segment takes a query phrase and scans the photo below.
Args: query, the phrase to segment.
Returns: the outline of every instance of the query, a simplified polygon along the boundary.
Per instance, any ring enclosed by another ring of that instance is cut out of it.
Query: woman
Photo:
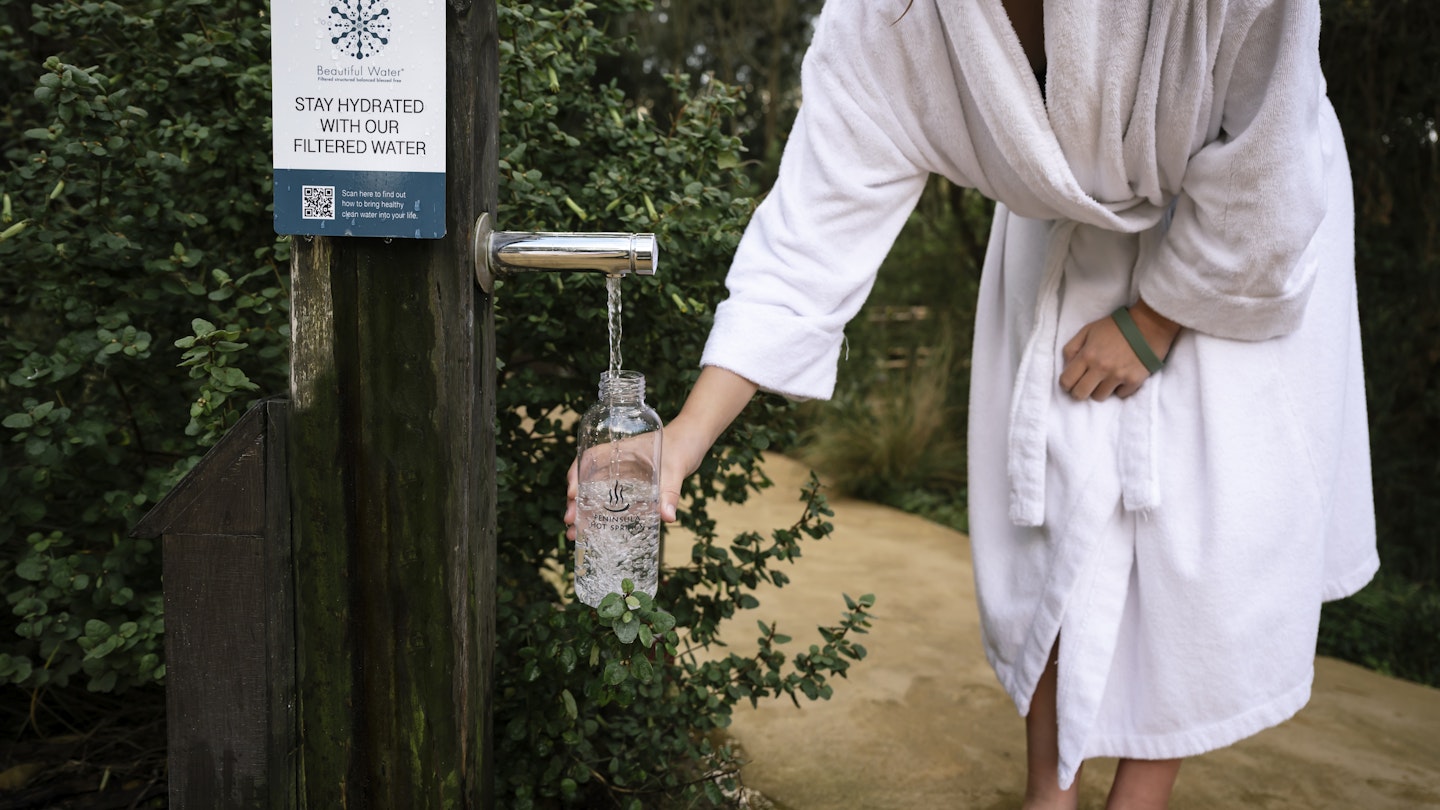
[[[1347,160],[1317,58],[1319,10],[1315,0],[1046,0],[830,0],[819,21],[802,77],[804,101],[772,192],[758,210],[737,252],[693,392],[665,432],[664,513],[672,521],[680,484],[758,388],[802,398],[829,397],[844,332],[931,172],[998,201],[978,301],[970,414],[970,521],[986,655],[1026,721],[1029,771],[1026,807],[1073,807],[1080,764],[1092,756],[1120,757],[1110,807],[1165,806],[1182,758],[1224,746],[1289,718],[1308,700],[1320,603],[1357,591],[1377,570],[1353,269],[1352,216]]]

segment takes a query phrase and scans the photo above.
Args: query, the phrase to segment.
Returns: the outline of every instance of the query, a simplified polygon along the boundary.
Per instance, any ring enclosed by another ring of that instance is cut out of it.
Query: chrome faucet
[[[594,271],[614,278],[630,274],[653,275],[658,271],[658,245],[654,233],[591,233],[494,231],[488,214],[482,214],[476,222],[473,239],[477,281],[487,294],[492,293],[494,276],[501,272],[567,271]]]

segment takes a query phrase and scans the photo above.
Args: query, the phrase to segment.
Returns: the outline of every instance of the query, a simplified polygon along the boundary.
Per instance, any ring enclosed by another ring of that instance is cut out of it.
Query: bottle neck
[[[617,375],[607,371],[601,374],[599,388],[599,399],[610,402],[625,402],[644,403],[645,379],[643,373],[627,370],[620,370]]]

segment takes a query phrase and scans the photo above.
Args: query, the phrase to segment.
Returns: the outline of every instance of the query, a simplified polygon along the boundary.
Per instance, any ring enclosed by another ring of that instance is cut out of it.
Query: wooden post
[[[490,806],[489,691],[493,633],[495,509],[493,317],[489,300],[476,286],[470,238],[473,225],[496,202],[498,60],[494,0],[449,0],[447,12],[447,236],[439,240],[296,237],[292,263],[292,361],[289,453],[295,566],[299,806],[309,808],[477,808]]]

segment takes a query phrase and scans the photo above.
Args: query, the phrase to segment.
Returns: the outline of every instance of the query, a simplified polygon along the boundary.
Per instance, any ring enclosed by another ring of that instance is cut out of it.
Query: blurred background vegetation
[[[136,517],[152,506],[256,395],[284,390],[288,341],[288,239],[275,239],[269,213],[269,43],[261,0],[0,1],[0,587],[11,615],[0,623],[0,684],[22,697],[13,719],[32,724],[46,700],[62,691],[143,692],[163,681],[158,552],[126,536]],[[607,0],[542,8],[502,2],[504,217],[508,228],[660,230],[671,269],[660,279],[627,288],[626,361],[647,371],[661,413],[674,413],[693,373],[726,262],[757,194],[768,188],[799,102],[797,74],[820,0]],[[1345,131],[1357,196],[1358,268],[1383,573],[1356,597],[1325,607],[1321,650],[1391,674],[1440,686],[1440,6],[1425,0],[1323,0],[1322,58]],[[718,497],[764,481],[755,459],[766,449],[781,448],[812,461],[838,489],[964,528],[967,354],[990,205],[975,194],[933,178],[884,268],[868,305],[849,330],[837,401],[800,410],[768,397],[759,399],[694,485],[700,497]],[[557,512],[548,501],[572,449],[556,413],[593,397],[593,373],[604,365],[600,294],[593,278],[558,279],[508,287],[500,295],[500,355],[505,359],[501,449],[507,603],[514,625],[525,624],[543,567],[563,561]],[[516,674],[500,704],[509,720],[548,729],[547,745],[564,745],[564,726],[536,696],[557,683],[542,677],[535,688],[519,677],[533,624],[501,639]],[[516,765],[516,782],[505,789],[559,792],[548,770],[559,754]],[[56,723],[82,723],[48,701]],[[534,740],[516,738],[516,761]]]

